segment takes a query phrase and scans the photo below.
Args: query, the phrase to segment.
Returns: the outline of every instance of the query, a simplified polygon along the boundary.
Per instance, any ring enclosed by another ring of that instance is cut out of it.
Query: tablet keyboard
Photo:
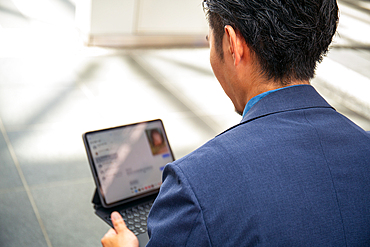
[[[150,210],[153,203],[153,201],[152,201],[144,203],[129,209],[123,210],[120,213],[122,216],[125,222],[127,227],[136,235],[138,235],[146,232],[147,230],[147,218]],[[109,219],[110,221],[110,216]]]

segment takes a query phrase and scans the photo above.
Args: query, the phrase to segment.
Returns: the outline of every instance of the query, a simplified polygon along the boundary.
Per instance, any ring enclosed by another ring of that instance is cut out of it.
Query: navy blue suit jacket
[[[370,246],[370,135],[333,109],[310,85],[280,90],[267,96],[254,105],[239,124],[221,134],[190,154],[166,166],[163,177],[164,181],[159,195],[149,215],[148,224],[150,239],[148,246],[348,246]]]

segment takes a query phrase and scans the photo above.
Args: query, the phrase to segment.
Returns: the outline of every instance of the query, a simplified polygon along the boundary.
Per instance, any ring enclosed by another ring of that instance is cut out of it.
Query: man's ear
[[[238,32],[231,26],[226,24],[225,28],[225,32],[228,43],[228,51],[232,57],[234,62],[234,66],[237,66],[244,55],[243,44],[244,39],[242,35]]]

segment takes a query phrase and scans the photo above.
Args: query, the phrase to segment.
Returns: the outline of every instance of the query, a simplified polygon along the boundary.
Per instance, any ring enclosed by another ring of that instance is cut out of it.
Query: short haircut
[[[257,59],[260,66],[260,73],[271,79],[278,81],[283,85],[287,84],[292,80],[309,80],[314,77],[316,66],[317,63],[322,61],[323,56],[327,53],[328,48],[337,29],[338,17],[338,8],[336,0],[204,0],[204,6],[210,26],[214,34],[216,50],[223,60],[222,43],[225,25],[229,25],[241,33]]]

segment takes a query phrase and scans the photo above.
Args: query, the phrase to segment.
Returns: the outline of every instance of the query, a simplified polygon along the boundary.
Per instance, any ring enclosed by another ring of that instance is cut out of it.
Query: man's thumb
[[[118,234],[122,232],[127,228],[123,219],[119,213],[115,211],[116,212],[112,212],[111,217],[114,228]]]

